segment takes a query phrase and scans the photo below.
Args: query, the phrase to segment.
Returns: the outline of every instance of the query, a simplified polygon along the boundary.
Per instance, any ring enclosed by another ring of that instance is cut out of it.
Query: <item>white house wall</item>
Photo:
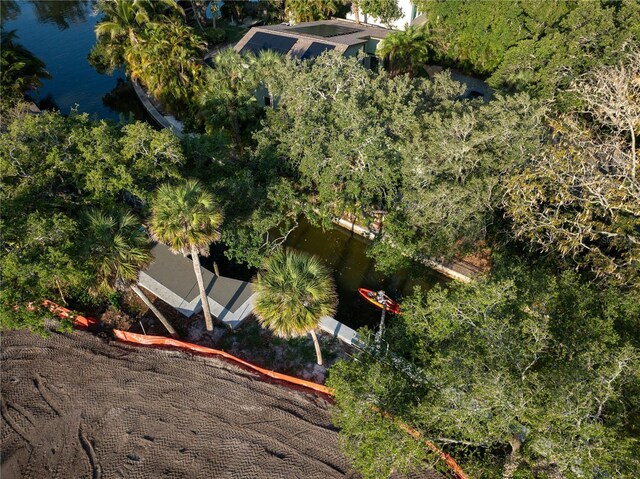
[[[415,16],[414,5],[410,0],[398,0],[397,3],[403,13],[401,18],[391,23],[391,29],[404,30],[407,23],[410,26]],[[366,15],[360,12],[360,22],[385,27],[386,29],[387,25],[381,22],[380,19]],[[355,16],[351,11],[345,17],[350,20],[355,20]],[[414,17],[412,18],[413,13]]]

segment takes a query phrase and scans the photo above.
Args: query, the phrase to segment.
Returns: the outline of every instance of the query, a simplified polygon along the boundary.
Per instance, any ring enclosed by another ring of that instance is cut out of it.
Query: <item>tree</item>
[[[202,184],[196,180],[188,180],[175,186],[164,184],[159,187],[152,205],[152,215],[150,223],[151,233],[155,239],[167,245],[174,253],[191,254],[194,269],[200,292],[202,306],[207,330],[212,331],[213,325],[200,265],[199,256],[201,250],[209,247],[212,242],[217,241],[220,237],[219,228],[224,220],[222,211],[213,195],[206,191]]]
[[[164,9],[172,9],[176,11],[181,11],[177,3],[172,0],[162,0],[158,1],[142,0],[135,0],[131,1],[123,0],[101,0],[98,5],[99,9],[103,12],[106,18],[101,22],[96,25],[96,34],[98,38],[106,36],[113,40],[117,40],[126,37],[132,45],[139,41],[139,36],[144,26],[152,20],[153,16]]]
[[[531,242],[544,251],[556,251],[574,265],[591,269],[598,276],[612,278],[631,284],[637,283],[640,272],[640,183],[638,179],[637,137],[640,133],[640,86],[638,82],[640,71],[637,60],[640,50],[635,48],[628,53],[627,60],[614,67],[603,67],[576,81],[571,89],[585,105],[587,115],[566,115],[558,120],[550,119],[555,129],[553,141],[540,151],[508,182],[505,202],[507,213],[513,220],[513,228],[516,235]]]
[[[149,23],[137,42],[124,48],[124,57],[126,61],[126,68],[132,79],[141,81],[150,93],[159,100],[172,112],[186,112],[191,105],[193,98],[202,86],[204,81],[204,67],[201,54],[205,51],[206,43],[193,34],[192,30],[180,20],[168,19],[162,22]]]
[[[624,45],[640,41],[640,4],[632,0],[624,0],[614,3],[606,1],[576,2],[565,0],[542,2],[531,0],[504,2],[500,0],[474,1],[470,0],[448,1],[416,0],[415,5],[425,16],[431,39],[435,63],[450,65],[474,75],[487,78],[492,87],[502,90],[527,92],[530,96],[556,100],[554,108],[564,111],[575,107],[577,98],[565,94],[566,87],[577,77],[599,66],[614,64],[620,57],[620,50]]]
[[[101,71],[112,72],[125,62],[125,55],[127,50],[137,44],[147,28],[154,24],[165,9],[180,13],[183,13],[177,2],[170,0],[100,0],[97,7],[105,16],[104,20],[98,23],[95,28],[97,42],[89,56],[90,61]]]
[[[123,290],[127,285],[146,303],[173,337],[177,337],[177,333],[169,322],[151,302],[137,285],[139,270],[150,263],[152,259],[150,242],[138,219],[129,211],[119,209],[109,212],[95,209],[88,212],[86,216],[87,232],[84,248],[85,257],[92,263],[92,267],[96,272],[94,280],[93,293],[97,295],[106,295],[114,291]]]
[[[407,141],[399,145],[402,160],[400,195],[396,208],[391,210],[385,222],[385,238],[404,250],[418,256],[448,256],[473,251],[479,242],[487,239],[489,226],[500,217],[505,180],[524,163],[530,154],[539,150],[541,144],[544,108],[524,95],[511,97],[498,97],[486,104],[481,101],[443,101],[434,111],[426,113],[412,129],[406,128]],[[379,257],[390,249],[381,242],[376,247]]]
[[[341,362],[332,368],[328,384],[336,389],[335,420],[350,456],[365,477],[387,477],[391,471],[401,472],[428,467],[434,459],[388,418],[377,411],[384,411],[409,424],[455,457],[471,477],[592,477],[599,474],[633,478],[638,464],[637,443],[630,428],[633,393],[640,385],[640,356],[635,333],[626,333],[624,323],[637,312],[638,293],[623,290],[607,291],[582,282],[573,272],[556,276],[539,269],[516,267],[501,276],[471,284],[435,289],[426,294],[418,292],[403,302],[405,313],[390,325],[385,337],[393,354],[401,356],[419,370],[422,381],[408,377],[391,362],[360,354],[356,361]]]
[[[389,68],[393,75],[408,73],[412,76],[418,75],[429,60],[431,55],[431,51],[430,42],[427,30],[424,26],[406,26],[404,31],[393,32],[387,35],[378,48],[377,54],[384,59],[389,62]]]
[[[364,14],[369,15],[380,20],[384,24],[390,28],[390,24],[394,21],[402,17],[403,12],[398,5],[397,0],[360,0],[356,2],[352,2],[356,5],[356,8]]]
[[[219,129],[228,130],[236,148],[240,148],[243,142],[243,131],[249,122],[255,122],[255,117],[259,109],[255,95],[260,80],[255,69],[256,59],[252,54],[240,55],[232,49],[227,49],[214,56],[214,66],[207,71],[205,84],[198,96],[199,109],[198,114],[204,121],[205,129],[209,134]]]
[[[184,156],[178,139],[168,131],[157,131],[145,123],[116,126],[106,121],[91,121],[87,115],[72,114],[67,117],[54,112],[46,112],[39,115],[23,114],[16,117],[1,134],[0,149],[0,168],[4,174],[0,188],[0,203],[2,210],[2,234],[0,241],[3,282],[0,295],[3,311],[3,327],[25,327],[44,332],[43,315],[13,309],[49,299],[74,307],[92,305],[97,300],[86,293],[97,273],[97,257],[86,258],[82,232],[86,211],[96,208],[108,210],[128,205],[139,211],[143,209],[157,183],[179,178],[178,166],[184,164]]]
[[[378,209],[393,197],[399,159],[396,142],[391,140],[399,132],[397,118],[416,109],[417,99],[412,97],[411,85],[405,80],[390,81],[385,75],[377,77],[361,67],[356,59],[348,59],[331,51],[320,56],[311,64],[290,65],[282,74],[274,94],[278,99],[278,108],[268,109],[262,130],[255,135],[258,145],[255,155],[262,157],[273,155],[285,159],[289,170],[294,177],[297,190],[309,198],[308,216],[314,216],[316,209],[326,220],[347,210],[354,212],[361,208],[366,215],[373,209]]]
[[[269,329],[277,336],[285,338],[297,337],[309,333],[312,337],[315,347],[318,365],[322,365],[322,356],[315,330],[321,317],[334,315],[337,299],[333,282],[329,271],[317,258],[291,250],[282,250],[265,261],[254,281],[254,289],[257,295],[254,306],[254,311],[261,325]]]
[[[285,0],[285,12],[291,21],[295,23],[314,21],[327,19],[337,12],[339,3],[343,3],[339,0]]]

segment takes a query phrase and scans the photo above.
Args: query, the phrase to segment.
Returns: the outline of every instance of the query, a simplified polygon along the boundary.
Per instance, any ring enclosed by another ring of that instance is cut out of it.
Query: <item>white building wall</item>
[[[404,30],[406,24],[410,25],[417,14],[413,4],[410,0],[397,0],[399,6],[403,13],[402,17],[391,24],[391,29]],[[378,19],[364,14],[360,11],[360,22],[384,27],[388,27]],[[355,20],[355,17],[351,11],[345,16],[349,20]]]

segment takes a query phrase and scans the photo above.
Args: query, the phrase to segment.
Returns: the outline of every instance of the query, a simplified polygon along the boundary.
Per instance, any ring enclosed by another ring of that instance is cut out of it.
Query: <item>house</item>
[[[249,52],[257,54],[261,51],[270,50],[301,59],[308,59],[313,58],[328,50],[335,50],[346,56],[355,56],[361,52],[370,57],[374,58],[378,44],[389,33],[388,29],[367,25],[357,25],[352,22],[341,19],[332,19],[291,25],[287,24],[270,25],[254,27],[241,39],[235,47],[236,51],[243,53]]]
[[[326,51],[335,50],[345,56],[355,56],[361,53],[365,55],[363,59],[363,66],[372,69],[377,69],[379,59],[376,55],[376,49],[381,40],[385,38],[390,30],[374,26],[358,25],[343,19],[333,19],[311,22],[307,22],[295,25],[283,24],[253,27],[235,46],[235,50],[242,54],[249,52],[258,55],[261,51],[270,50],[302,60],[314,58]],[[263,107],[273,106],[271,97],[264,87],[260,87],[256,93],[258,104]]]
[[[398,30],[404,30],[405,25],[413,25],[420,22],[416,5],[415,6],[411,0],[397,0],[397,4],[402,13],[401,17],[393,22],[389,25],[385,25],[380,19],[362,12],[359,13],[359,18],[362,23],[373,25],[389,27]],[[347,20],[355,21],[355,16],[352,10],[346,16]]]

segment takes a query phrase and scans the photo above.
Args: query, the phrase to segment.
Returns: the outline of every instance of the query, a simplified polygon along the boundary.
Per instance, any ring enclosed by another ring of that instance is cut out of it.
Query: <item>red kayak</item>
[[[360,295],[373,304],[382,310],[383,306],[378,300],[377,297],[377,292],[363,288],[357,288]],[[396,314],[402,314],[400,310],[400,305],[395,301],[390,298],[386,295],[384,295],[385,300],[385,304],[384,308],[389,312]]]

